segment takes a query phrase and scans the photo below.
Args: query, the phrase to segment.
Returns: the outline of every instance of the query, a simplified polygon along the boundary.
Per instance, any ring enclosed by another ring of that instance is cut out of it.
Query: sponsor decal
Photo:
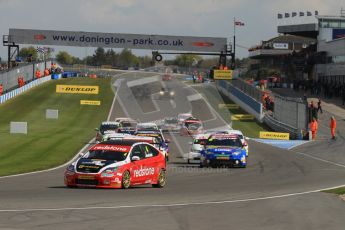
[[[232,78],[232,70],[214,70],[214,80],[231,80]]]
[[[94,169],[98,169],[101,167],[94,165],[87,165],[81,164],[83,165],[79,165],[78,168],[80,169],[87,168]]]
[[[142,168],[142,167],[141,165],[140,169],[136,170],[134,170],[134,177],[140,177],[144,176],[153,175],[154,173],[154,168],[150,167],[152,168]]]
[[[273,48],[276,49],[288,49],[289,48],[289,44],[287,43],[273,43]]]
[[[99,86],[89,86],[71,85],[56,85],[56,92],[59,93],[63,93],[80,94],[98,94],[99,92]]]
[[[252,115],[248,114],[235,114],[237,115],[232,115],[231,118],[231,120],[241,120],[239,121],[244,120],[253,120],[256,118]]]
[[[229,156],[217,156],[216,159],[221,160],[229,160]]]
[[[91,175],[80,175],[79,174],[78,179],[95,179],[95,177]]]
[[[260,131],[260,138],[267,139],[272,139],[285,140],[289,140],[289,133],[285,133],[273,132],[268,132]]]
[[[218,108],[221,109],[239,109],[239,105],[235,104],[218,104]]]
[[[345,29],[333,29],[332,34],[333,32],[332,37],[333,40],[336,39],[344,38],[345,36]]]
[[[129,151],[131,147],[130,146],[126,146],[110,145],[100,144],[98,145],[97,145],[91,148],[91,150],[105,150],[112,151],[125,152],[129,152]]]
[[[40,41],[46,39],[46,36],[42,34],[36,34],[38,35],[34,35],[34,40]]]
[[[80,100],[80,104],[83,105],[93,105],[100,106],[101,105],[101,101],[86,100]]]
[[[198,47],[210,47],[214,46],[214,44],[210,42],[193,42],[192,45]]]

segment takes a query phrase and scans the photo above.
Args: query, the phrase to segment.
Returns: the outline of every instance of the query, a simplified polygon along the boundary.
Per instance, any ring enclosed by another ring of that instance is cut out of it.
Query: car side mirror
[[[189,142],[189,145],[193,145],[193,142]]]
[[[98,131],[99,131],[99,128],[96,128],[93,130]]]
[[[140,157],[138,156],[132,156],[131,161],[139,161],[140,159]]]
[[[165,143],[170,143],[172,141],[169,139],[165,139]]]

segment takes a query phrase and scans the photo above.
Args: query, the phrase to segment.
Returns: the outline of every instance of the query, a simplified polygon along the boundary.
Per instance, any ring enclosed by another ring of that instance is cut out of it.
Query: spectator
[[[333,115],[332,117],[331,115],[330,126],[332,138],[334,140],[336,139],[335,134],[336,125],[336,121]]]
[[[50,75],[50,73],[48,68],[47,67],[44,71],[44,76],[46,76]]]
[[[312,139],[315,140],[316,138],[318,127],[318,123],[316,119],[314,118],[313,118],[311,123],[309,125],[310,130],[312,133]]]
[[[41,78],[41,72],[38,68],[35,73],[35,75],[37,79]]]
[[[319,98],[317,105],[318,103],[317,112],[317,114],[320,110],[322,115],[323,112],[321,104],[321,99]]]
[[[3,93],[3,86],[4,85],[0,84],[0,97]]]

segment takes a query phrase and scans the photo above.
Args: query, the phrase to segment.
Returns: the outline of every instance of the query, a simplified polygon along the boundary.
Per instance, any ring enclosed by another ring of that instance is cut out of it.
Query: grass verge
[[[240,108],[238,109],[219,109],[218,107],[219,103],[230,104],[235,104],[233,101],[218,92],[216,88],[211,86],[205,87],[196,87],[192,87],[204,96],[210,104],[220,115],[226,122],[231,122],[231,115],[240,114],[249,114]],[[259,138],[259,131],[270,131],[270,128],[264,124],[260,122],[256,120],[247,120],[239,121],[241,120],[236,121],[236,120],[232,121],[232,128],[242,131],[244,135],[253,138]]]
[[[345,193],[345,187],[342,187],[340,188],[328,190],[324,190],[323,192],[330,193],[338,195],[344,195]]]
[[[65,163],[73,157],[95,134],[94,128],[99,126],[100,122],[106,119],[113,99],[114,94],[111,88],[110,78],[99,78],[95,79],[85,78],[70,78],[54,81],[50,81],[32,89],[0,106],[0,176],[41,170],[53,167]],[[61,94],[55,93],[56,84],[77,85],[98,85],[100,89],[99,95],[76,94]],[[28,134],[10,134],[10,121],[23,121],[28,122]],[[59,110],[59,119],[54,120],[45,118],[46,109],[55,109]],[[86,100],[101,100],[101,106],[80,105],[81,99]]]

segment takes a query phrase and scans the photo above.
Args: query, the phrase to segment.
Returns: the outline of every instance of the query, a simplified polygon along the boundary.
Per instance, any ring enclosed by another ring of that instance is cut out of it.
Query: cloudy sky
[[[233,36],[233,18],[244,22],[246,26],[237,28],[236,36],[239,45],[245,47],[252,46],[277,35],[277,13],[300,11],[313,11],[318,10],[320,15],[339,15],[341,7],[345,7],[345,0],[222,0],[61,0],[57,1],[45,0],[0,0],[0,34],[7,35],[9,28],[38,29],[98,32],[150,34],[192,36],[223,37],[229,38]],[[60,47],[55,50],[65,50],[76,56],[82,57],[93,53],[93,49],[87,48]],[[245,57],[249,54],[246,49],[237,47],[238,56]],[[0,51],[0,56],[3,60],[8,58],[6,48],[1,46]],[[149,54],[151,51],[135,51],[138,55]]]

